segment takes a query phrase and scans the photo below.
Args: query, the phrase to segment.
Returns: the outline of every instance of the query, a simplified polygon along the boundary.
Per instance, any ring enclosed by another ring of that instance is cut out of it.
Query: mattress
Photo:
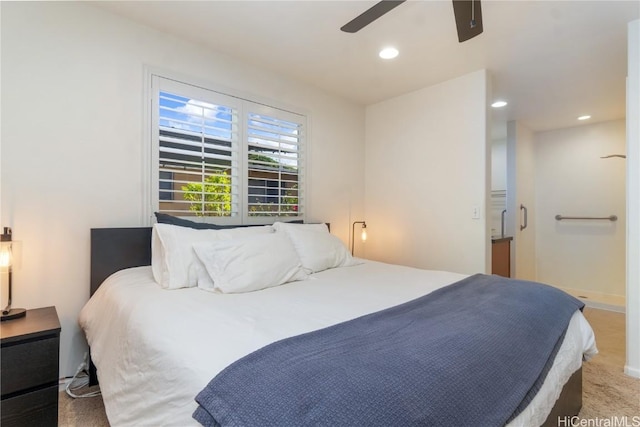
[[[467,276],[449,272],[431,271],[367,261],[360,265],[332,269],[311,275],[309,279],[259,291],[239,294],[220,294],[193,288],[170,290],[160,288],[154,281],[150,267],[138,267],[117,272],[106,280],[80,313],[80,324],[85,332],[97,370],[107,415],[112,426],[134,426],[147,425],[185,426],[198,424],[191,416],[197,405],[193,398],[217,373],[236,360],[274,341],[318,329],[405,302],[462,279]],[[597,352],[592,329],[579,311],[571,319],[563,344],[542,387],[528,407],[508,425],[515,426],[541,425],[554,404],[563,385],[581,365],[583,358],[589,358]]]

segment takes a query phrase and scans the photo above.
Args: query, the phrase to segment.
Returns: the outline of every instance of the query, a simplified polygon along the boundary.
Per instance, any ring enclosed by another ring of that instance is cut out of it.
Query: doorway
[[[507,151],[508,165],[508,228],[514,237],[514,277],[551,284],[583,300],[589,306],[623,312],[625,307],[626,198],[625,193],[626,168],[624,154],[626,150],[625,119],[534,133],[521,124],[513,122],[508,123]]]

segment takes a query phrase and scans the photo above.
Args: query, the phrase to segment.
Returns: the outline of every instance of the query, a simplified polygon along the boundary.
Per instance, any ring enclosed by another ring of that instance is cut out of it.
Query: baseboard
[[[587,299],[579,298],[578,299],[585,303],[585,306],[596,309],[600,309],[614,312],[625,313],[626,311],[625,307],[623,306],[616,305],[603,303]]]
[[[557,287],[560,289],[581,300],[587,307],[604,310],[622,313],[626,313],[626,305],[624,297],[606,294],[590,291],[571,288],[565,288]]]
[[[628,376],[636,378],[640,378],[640,368],[635,368],[628,366],[630,365],[625,365],[624,369],[624,373]]]

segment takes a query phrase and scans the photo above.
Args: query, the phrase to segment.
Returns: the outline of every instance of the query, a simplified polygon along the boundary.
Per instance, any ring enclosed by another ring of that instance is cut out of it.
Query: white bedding
[[[306,280],[254,292],[238,294],[217,294],[194,288],[165,290],[154,282],[151,267],[140,267],[119,271],[106,280],[80,313],[80,323],[91,347],[92,359],[96,366],[108,418],[112,426],[178,426],[199,425],[190,417],[197,406],[193,398],[219,372],[235,360],[274,341],[331,325],[408,301],[466,277],[456,273],[422,270],[373,262],[328,270],[312,275]],[[531,404],[509,425],[516,426],[540,425],[545,419],[566,381],[581,365],[583,354],[588,358],[597,353],[592,330],[582,315],[578,311],[571,320],[564,342],[540,391]]]

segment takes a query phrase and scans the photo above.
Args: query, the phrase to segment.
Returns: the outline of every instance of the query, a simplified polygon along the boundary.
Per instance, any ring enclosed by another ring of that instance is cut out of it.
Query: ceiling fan
[[[453,6],[459,42],[463,42],[472,38],[482,33],[483,29],[480,0],[453,0]],[[350,33],[355,33],[406,1],[407,0],[382,0],[343,26],[340,30]]]

